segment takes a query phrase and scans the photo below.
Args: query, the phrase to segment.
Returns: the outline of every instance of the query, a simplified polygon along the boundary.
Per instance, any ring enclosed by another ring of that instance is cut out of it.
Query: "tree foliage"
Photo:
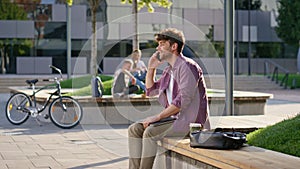
[[[173,3],[168,0],[121,0],[122,5],[127,3],[132,4],[133,20],[132,20],[134,24],[134,30],[135,34],[133,38],[133,50],[138,49],[139,49],[138,31],[137,15],[138,11],[139,10],[147,6],[148,12],[152,13],[154,12],[154,8],[153,8],[152,4],[155,4],[159,6],[159,7],[168,8],[172,5],[172,4]]]
[[[166,8],[170,8],[170,7],[172,4],[173,3],[168,0],[142,0],[138,1],[138,10],[143,9],[141,8],[147,7],[149,13],[150,11],[151,13],[155,11],[155,9],[154,9],[152,4],[156,4],[161,7]],[[127,3],[132,4],[132,0],[121,0],[121,3],[125,4]]]
[[[295,46],[297,45],[300,39],[300,1],[298,0],[278,0],[279,6],[278,10],[279,14],[277,18],[278,25],[276,28],[277,35],[284,41],[289,44]]]
[[[10,2],[10,0],[0,0],[0,20],[25,20],[27,19],[27,15],[25,11],[20,7],[15,4]]]
[[[26,20],[27,18],[27,13],[20,7],[15,4],[10,2],[10,0],[0,0],[0,20]],[[7,40],[0,40],[0,48],[2,48],[7,44],[5,43],[10,43],[10,40],[5,39]]]

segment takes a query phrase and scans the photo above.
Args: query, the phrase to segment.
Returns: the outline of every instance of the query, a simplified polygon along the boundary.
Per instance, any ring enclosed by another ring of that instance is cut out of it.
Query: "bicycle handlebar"
[[[49,65],[49,67],[60,73],[61,73],[61,70],[58,68],[52,65]]]
[[[59,73],[61,77],[61,80],[63,78],[62,75],[62,73],[60,69],[52,65],[49,65],[49,67],[53,69]]]

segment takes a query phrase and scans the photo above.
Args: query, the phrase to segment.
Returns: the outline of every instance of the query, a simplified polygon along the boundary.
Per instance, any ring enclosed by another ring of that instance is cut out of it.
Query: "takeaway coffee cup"
[[[189,128],[190,126],[190,131],[191,133],[196,131],[200,131],[204,128],[203,127],[200,123],[190,123]]]

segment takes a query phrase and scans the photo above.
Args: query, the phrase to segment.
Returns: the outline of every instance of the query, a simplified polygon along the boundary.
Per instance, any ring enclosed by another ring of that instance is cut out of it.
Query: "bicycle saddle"
[[[35,84],[38,82],[38,79],[34,79],[32,80],[26,80],[26,83],[30,85]]]

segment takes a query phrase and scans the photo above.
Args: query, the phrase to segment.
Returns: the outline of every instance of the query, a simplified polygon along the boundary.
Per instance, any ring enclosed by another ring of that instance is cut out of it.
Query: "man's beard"
[[[160,53],[160,59],[163,60],[167,60],[172,57],[172,54],[170,50],[166,50],[162,53]]]

